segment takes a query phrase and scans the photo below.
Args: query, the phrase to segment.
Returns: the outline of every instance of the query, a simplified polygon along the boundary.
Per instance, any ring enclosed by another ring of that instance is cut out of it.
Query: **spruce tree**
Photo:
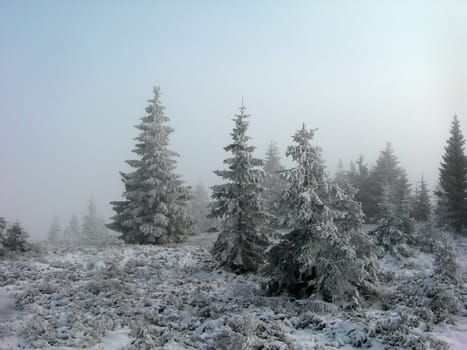
[[[190,215],[193,217],[195,224],[198,233],[207,232],[212,225],[212,219],[208,219],[209,211],[209,196],[206,190],[201,182],[193,189],[192,194],[192,198],[189,205],[190,209]]]
[[[357,189],[357,193],[355,195],[356,200],[361,203],[363,212],[368,216],[369,207],[372,205],[371,200],[370,177],[368,166],[364,160],[364,156],[360,155],[355,165],[353,167],[351,162],[351,170],[349,174],[349,180],[352,185]]]
[[[92,197],[89,200],[87,215],[83,216],[83,221],[81,230],[83,238],[90,242],[101,242],[108,238],[108,234],[104,219],[98,216],[95,203]]]
[[[447,142],[439,171],[439,191],[435,192],[438,199],[438,206],[445,206],[439,212],[446,212],[446,217],[441,219],[459,232],[467,226],[467,160],[464,151],[465,140],[461,131],[458,117],[454,115],[450,131],[450,136]]]
[[[336,172],[334,178],[334,180],[337,184],[342,185],[349,183],[350,179],[350,175],[351,171],[346,171],[344,167],[343,160],[339,159]],[[356,169],[352,169],[353,172]],[[352,165],[354,163],[351,163],[351,167]]]
[[[257,271],[264,261],[264,251],[268,245],[268,241],[264,231],[267,217],[262,200],[264,189],[262,184],[264,176],[264,171],[260,168],[263,164],[262,160],[253,157],[254,147],[249,145],[250,138],[246,134],[248,126],[246,108],[243,103],[234,118],[235,126],[231,134],[233,142],[224,148],[227,152],[232,152],[232,157],[223,161],[229,169],[214,171],[219,176],[227,182],[212,187],[211,217],[219,218],[222,222],[221,231],[213,248],[213,255],[220,265],[237,273],[253,272]]]
[[[383,194],[383,187],[389,184],[391,188],[397,191],[397,186],[392,186],[392,184],[400,183],[400,191],[410,188],[404,183],[406,179],[400,177],[405,175],[405,171],[399,166],[397,157],[395,154],[391,144],[387,143],[386,148],[380,152],[380,155],[376,162],[376,164],[370,173],[369,182],[369,193],[368,204],[366,210],[367,217],[374,220],[381,216],[379,203],[381,203]]]
[[[378,226],[369,234],[375,237],[378,246],[382,248],[381,256],[388,252],[397,257],[405,254],[404,246],[408,243],[408,236],[407,227],[410,227],[409,208],[406,208],[406,202],[399,202],[396,200],[397,196],[397,186],[394,182],[388,181],[383,185],[381,198],[378,204],[379,208],[379,217]],[[404,207],[406,211],[404,214]]]
[[[426,183],[422,175],[422,177],[420,182],[420,186],[416,188],[415,195],[413,203],[412,215],[415,220],[422,222],[427,222],[430,220],[432,213],[432,208],[429,191]]]
[[[24,252],[29,250],[27,242],[28,234],[23,228],[20,222],[18,221],[8,227],[4,241],[3,245],[7,250],[11,251]]]
[[[307,297],[313,294],[321,295],[326,301],[337,302],[352,302],[357,303],[361,301],[360,292],[368,293],[376,281],[374,262],[374,254],[370,239],[361,229],[363,214],[359,205],[353,198],[354,190],[347,193],[337,184],[328,178],[319,148],[311,144],[314,133],[303,125],[302,129],[298,130],[293,137],[294,145],[288,147],[286,154],[296,163],[295,167],[285,172],[287,186],[282,200],[288,208],[287,223],[293,230],[283,237],[281,241],[268,252],[268,263],[264,272],[271,278],[267,284],[269,292],[275,294],[285,292],[300,297]]]
[[[121,237],[126,243],[159,244],[183,241],[187,235],[191,232],[192,220],[187,214],[187,205],[190,198],[190,190],[175,172],[177,154],[169,149],[169,137],[173,130],[168,124],[169,120],[165,113],[165,107],[161,104],[159,87],[153,89],[154,95],[146,108],[146,114],[136,128],[142,132],[136,139],[137,143],[134,152],[140,159],[126,161],[135,171],[121,174],[125,189],[123,196],[126,200],[111,202],[116,215],[111,218],[112,222],[107,226],[113,230],[122,233]]]
[[[275,227],[281,226],[281,221],[284,216],[284,213],[281,207],[280,198],[285,188],[285,182],[280,173],[284,170],[277,145],[274,141],[271,141],[267,150],[263,167],[265,175],[264,179],[265,195],[264,194],[266,208],[271,217],[271,224]]]

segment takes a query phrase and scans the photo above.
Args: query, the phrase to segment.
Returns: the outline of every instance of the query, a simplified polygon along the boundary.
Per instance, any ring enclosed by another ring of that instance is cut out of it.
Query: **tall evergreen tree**
[[[302,128],[293,135],[294,145],[288,147],[286,154],[296,163],[296,167],[286,171],[287,188],[282,199],[288,207],[287,224],[294,229],[282,238],[280,243],[272,248],[268,254],[269,265],[267,265],[265,272],[270,278],[267,289],[274,294],[284,292],[301,297],[306,297],[312,294],[321,295],[325,300],[335,302],[347,301],[360,302],[360,291],[371,289],[370,284],[376,280],[371,240],[361,231],[362,213],[359,204],[352,199],[353,192],[345,193],[340,186],[328,178],[318,147],[312,145],[313,130],[307,130],[303,124]]]
[[[48,235],[48,240],[51,241],[58,241],[61,236],[62,232],[59,221],[57,216],[55,216],[52,220],[49,228]]]
[[[423,176],[422,177],[420,182],[420,186],[416,188],[415,195],[413,203],[412,215],[415,220],[422,222],[426,222],[430,220],[432,213],[432,208],[429,191],[426,183]]]
[[[280,226],[281,219],[284,217],[284,213],[281,207],[280,198],[284,190],[286,185],[281,173],[285,169],[281,163],[281,159],[277,145],[274,141],[271,141],[266,153],[263,167],[265,175],[264,179],[265,195],[264,194],[266,209],[271,216],[271,224],[274,226]]]
[[[439,212],[445,212],[446,216],[443,220],[459,232],[467,226],[467,160],[464,151],[465,140],[461,131],[460,124],[458,117],[454,116],[451,126],[450,133],[440,167],[439,171],[439,189],[436,193],[438,200],[438,206],[446,207]]]
[[[140,159],[126,161],[135,171],[128,173],[121,173],[125,188],[123,196],[126,200],[111,202],[116,215],[111,218],[112,222],[107,226],[111,229],[122,233],[121,237],[126,243],[158,244],[182,241],[191,230],[192,220],[187,214],[187,205],[190,198],[190,190],[175,172],[177,154],[169,149],[169,137],[173,130],[168,124],[169,120],[165,113],[165,108],[160,101],[160,89],[155,86],[153,97],[146,108],[146,115],[136,127],[142,132],[136,139],[137,143],[134,152]]]
[[[246,108],[243,103],[234,119],[235,126],[231,134],[233,142],[224,148],[228,152],[232,152],[232,157],[223,161],[229,169],[214,171],[217,175],[228,182],[213,186],[211,209],[210,216],[219,218],[223,221],[221,231],[213,248],[213,254],[216,260],[223,266],[237,273],[252,272],[257,271],[264,261],[264,251],[268,245],[268,241],[264,231],[267,215],[263,208],[262,197],[264,190],[263,183],[264,171],[260,168],[264,163],[253,156],[254,147],[249,145],[250,138],[246,134],[248,126]]]

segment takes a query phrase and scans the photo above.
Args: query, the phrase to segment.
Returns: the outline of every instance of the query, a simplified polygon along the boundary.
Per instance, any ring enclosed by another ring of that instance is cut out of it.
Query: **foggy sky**
[[[154,85],[161,86],[162,100],[175,130],[171,139],[171,147],[180,154],[178,171],[191,186],[201,181],[208,187],[219,180],[211,171],[223,168],[222,160],[229,155],[222,149],[230,140],[232,119],[243,98],[251,116],[249,134],[261,158],[270,140],[275,139],[283,153],[303,121],[309,128],[319,128],[314,141],[322,147],[329,171],[333,172],[340,157],[347,164],[363,153],[371,165],[389,140],[413,183],[423,174],[431,187],[437,182],[438,168],[453,114],[459,114],[465,135],[467,127],[467,1],[239,1],[0,1],[0,215],[11,221],[20,219],[33,236],[45,236],[52,215],[58,215],[63,227],[68,223],[72,213],[83,215],[88,198],[93,195],[100,214],[106,217],[112,214],[109,201],[119,199],[123,188],[118,172],[128,170],[123,160],[135,158],[132,152],[137,131],[133,126],[139,123]]]

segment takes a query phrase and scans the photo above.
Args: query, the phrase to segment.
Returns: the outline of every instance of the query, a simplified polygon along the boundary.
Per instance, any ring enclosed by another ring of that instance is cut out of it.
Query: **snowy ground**
[[[422,308],[417,306],[421,299],[417,297],[399,298],[400,293],[408,284],[424,284],[432,273],[433,256],[419,252],[402,263],[394,259],[386,258],[381,261],[381,268],[388,280],[384,281],[382,290],[387,292],[390,300],[384,305],[375,303],[364,310],[341,310],[333,305],[317,301],[264,296],[261,288],[262,278],[257,276],[237,276],[216,268],[208,251],[215,237],[203,235],[184,244],[167,247],[130,246],[116,244],[103,247],[55,247],[47,253],[0,260],[0,350],[20,348],[76,349],[85,348],[96,350],[151,349],[349,349],[357,347],[376,349],[412,348],[417,349],[467,349],[467,318],[457,317],[453,325],[443,321],[432,327]],[[467,238],[458,241],[459,260],[467,272]]]

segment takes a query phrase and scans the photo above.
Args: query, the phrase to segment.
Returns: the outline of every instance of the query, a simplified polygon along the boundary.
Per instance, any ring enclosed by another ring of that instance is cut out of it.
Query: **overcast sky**
[[[465,135],[467,128],[467,1],[115,1],[0,1],[0,215],[11,221],[20,219],[33,236],[44,235],[52,216],[56,213],[65,227],[73,212],[82,215],[88,198],[93,194],[100,214],[107,217],[112,213],[109,201],[118,200],[123,189],[118,171],[127,170],[124,160],[133,158],[132,151],[137,130],[133,126],[139,122],[154,85],[161,86],[162,99],[175,130],[171,140],[172,148],[180,154],[179,171],[189,185],[202,181],[207,187],[218,181],[212,171],[223,167],[222,161],[227,155],[222,149],[230,140],[231,120],[243,98],[251,116],[249,134],[261,158],[271,139],[276,139],[282,153],[303,121],[310,128],[319,128],[315,140],[322,148],[329,170],[333,173],[340,157],[346,163],[364,153],[371,166],[387,141],[391,142],[411,181],[417,181],[423,173],[431,186],[436,183],[439,163],[453,114],[459,114]]]

